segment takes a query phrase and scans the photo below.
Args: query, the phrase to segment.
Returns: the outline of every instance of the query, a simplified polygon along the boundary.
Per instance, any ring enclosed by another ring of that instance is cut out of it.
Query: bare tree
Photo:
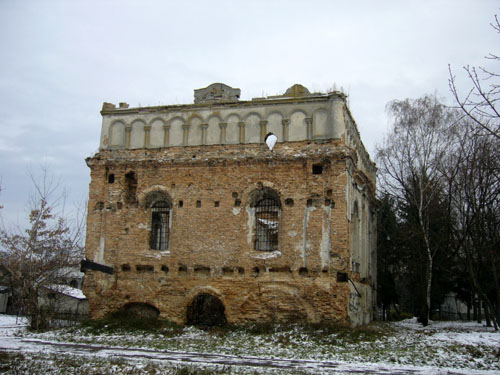
[[[448,193],[455,218],[454,238],[456,243],[457,254],[463,261],[468,274],[472,288],[484,303],[486,307],[486,316],[488,325],[492,319],[496,330],[500,321],[500,282],[498,272],[500,268],[500,157],[499,152],[500,142],[498,138],[484,135],[474,124],[463,123],[453,137],[457,140],[454,146],[453,152],[447,155],[446,160],[443,164],[442,173],[450,188]]]
[[[77,212],[74,225],[70,226],[66,217],[64,201],[64,196],[60,194],[59,186],[48,175],[47,171],[43,170],[40,180],[32,177],[35,193],[29,204],[29,225],[24,229],[17,227],[8,229],[3,226],[0,230],[0,262],[8,271],[6,277],[11,287],[15,302],[22,313],[26,314],[33,329],[45,328],[53,317],[53,305],[44,302],[43,296],[49,291],[55,289],[65,270],[78,265],[83,255],[83,248],[82,244],[85,216],[83,212]]]
[[[427,324],[430,312],[433,260],[439,246],[431,241],[429,209],[431,204],[436,201],[441,190],[440,166],[449,145],[447,134],[451,125],[455,124],[456,114],[448,109],[434,96],[425,96],[415,100],[393,101],[388,104],[387,109],[393,119],[393,127],[391,132],[385,139],[382,145],[377,148],[377,160],[379,167],[379,176],[382,190],[388,193],[400,202],[404,201],[407,205],[412,207],[416,215],[416,219],[419,235],[423,239],[426,263],[425,282],[425,309],[421,314],[420,318],[423,324]]]
[[[457,87],[456,77],[452,72],[451,66],[449,66],[449,85],[456,102],[465,115],[469,118],[485,133],[500,139],[500,108],[498,108],[498,103],[500,99],[500,74],[484,67],[476,67],[467,65],[463,68],[471,85],[470,89],[464,94],[460,93]],[[500,35],[500,23],[498,18],[495,14],[495,20],[490,26]],[[500,56],[490,53],[486,58],[496,64],[500,64]]]

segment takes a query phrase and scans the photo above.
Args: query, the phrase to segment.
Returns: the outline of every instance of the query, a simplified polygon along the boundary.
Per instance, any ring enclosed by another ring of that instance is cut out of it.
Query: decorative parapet
[[[240,97],[241,90],[237,88],[233,88],[229,86],[222,83],[215,83],[203,88],[194,90],[194,103],[197,104],[213,103],[218,102],[225,101],[227,102],[238,101]]]
[[[171,105],[131,108],[124,101],[118,105],[104,102],[101,113],[103,117],[100,150],[116,150],[145,148],[152,149],[193,146],[228,145],[262,143],[267,133],[271,132],[278,137],[277,153],[282,142],[322,142],[328,140],[342,140],[348,146],[358,150],[358,162],[363,163],[362,167],[374,175],[376,170],[361,142],[355,123],[346,104],[346,97],[342,92],[311,93],[304,86],[297,84],[291,87],[282,95],[243,101],[239,101],[240,90],[232,88],[221,83],[216,83],[195,91],[195,104]]]

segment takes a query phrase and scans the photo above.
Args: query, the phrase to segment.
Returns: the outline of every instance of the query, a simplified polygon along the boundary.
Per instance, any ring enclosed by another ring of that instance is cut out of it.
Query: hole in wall
[[[109,184],[113,184],[115,180],[115,175],[113,174],[109,174],[108,177],[108,182]]]
[[[206,266],[203,266],[199,265],[194,267],[194,272],[195,274],[207,276],[210,275],[211,271],[210,267]]]
[[[292,198],[289,198],[285,199],[285,205],[291,207],[295,206],[294,205],[294,200]]]
[[[187,274],[187,266],[183,265],[179,265],[178,270],[178,274],[183,275]]]
[[[122,271],[127,272],[131,270],[131,268],[129,264],[123,264],[121,267]]]
[[[214,203],[214,207],[219,207],[220,206],[220,202],[219,201],[215,201]]]
[[[323,165],[319,164],[313,164],[312,167],[312,174],[317,175],[319,175],[323,173]]]
[[[196,202],[196,207],[199,208],[201,207],[201,202],[202,201],[198,200]]]
[[[239,199],[235,199],[234,206],[237,207],[241,206],[241,200]]]
[[[348,277],[347,273],[342,272],[338,272],[337,275],[337,282],[346,282],[348,281]]]
[[[281,267],[272,267],[268,269],[268,272],[271,273],[290,273],[291,271],[291,270],[289,266],[283,266]]]
[[[137,186],[138,184],[137,177],[134,171],[129,171],[125,176],[125,201],[128,203],[135,203],[136,201],[136,196]]]
[[[152,265],[136,265],[136,271],[139,273],[153,273],[154,271],[154,266]]]
[[[220,299],[209,294],[201,294],[196,296],[187,309],[187,325],[209,326],[222,326],[226,324],[227,320],[225,314],[225,309],[224,305]]]
[[[183,207],[183,202],[184,201],[180,200],[178,202],[178,207],[181,208]]]
[[[254,267],[252,270],[253,276],[255,277],[259,276],[260,272],[260,271],[259,267]]]

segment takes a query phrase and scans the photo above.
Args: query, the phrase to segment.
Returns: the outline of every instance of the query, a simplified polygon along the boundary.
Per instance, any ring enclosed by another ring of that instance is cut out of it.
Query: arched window
[[[156,201],[151,207],[151,212],[152,218],[151,223],[151,227],[150,248],[157,250],[168,250],[169,234],[169,226],[170,206],[168,202],[164,201]]]
[[[255,229],[255,250],[259,250],[270,251],[278,249],[279,216],[280,210],[280,205],[278,201],[272,197],[265,197],[259,200],[255,206],[255,216],[256,220]]]

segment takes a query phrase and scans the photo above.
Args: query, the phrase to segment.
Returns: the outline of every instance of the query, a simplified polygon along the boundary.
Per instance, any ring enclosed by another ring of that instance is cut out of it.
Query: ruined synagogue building
[[[347,106],[346,96],[342,92],[311,93],[301,85],[293,85],[283,95],[239,100],[241,90],[217,83],[195,91],[194,104],[131,108],[125,103],[104,103],[101,112],[103,118],[99,152],[86,160],[91,173],[87,226],[84,292],[90,301],[91,316],[97,319],[122,308],[182,324],[243,324],[257,322],[335,322],[356,325],[372,320],[375,305],[376,261],[375,167],[361,141],[357,126]],[[278,138],[272,151],[264,140],[270,132]]]

